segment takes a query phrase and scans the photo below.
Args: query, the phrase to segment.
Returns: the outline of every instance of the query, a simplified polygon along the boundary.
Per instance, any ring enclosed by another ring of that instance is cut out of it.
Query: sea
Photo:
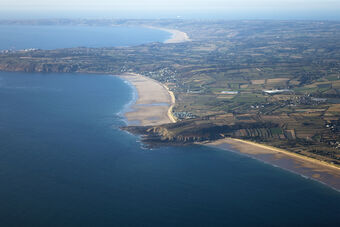
[[[44,74],[40,73],[0,72],[0,226],[196,226],[340,226],[340,193],[318,182],[233,152],[199,145],[179,147],[166,147],[146,149],[137,137],[119,129],[127,123],[123,115],[135,96],[134,90],[130,85],[118,77],[107,75],[56,73]],[[126,28],[35,26],[0,26],[1,48],[6,49],[38,48],[49,49],[76,46],[91,46],[95,47],[136,45],[153,41],[162,41],[168,38],[170,34],[160,31],[143,28]],[[31,37],[39,37],[39,41]]]

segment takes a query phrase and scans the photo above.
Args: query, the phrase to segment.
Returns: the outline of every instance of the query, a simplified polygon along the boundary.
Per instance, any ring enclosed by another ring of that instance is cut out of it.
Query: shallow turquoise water
[[[0,226],[322,226],[336,226],[340,224],[340,193],[318,183],[238,154],[201,146],[167,147],[151,150],[143,149],[138,137],[123,132],[118,128],[126,123],[120,114],[133,97],[133,90],[124,81],[112,76],[75,74],[45,74],[9,73],[1,72],[0,77]]]

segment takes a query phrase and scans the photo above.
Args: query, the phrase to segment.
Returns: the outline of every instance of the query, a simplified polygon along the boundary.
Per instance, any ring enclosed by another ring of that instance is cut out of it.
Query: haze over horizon
[[[49,0],[17,0],[14,2],[11,0],[0,0],[0,8],[2,13],[0,19],[13,18],[38,18],[65,17],[78,18],[82,17],[95,18],[101,17],[110,18],[172,18],[176,17],[189,18],[208,18],[231,19],[340,19],[337,14],[340,10],[340,1],[336,0],[209,0],[172,0],[171,2],[166,0],[99,0],[95,1],[91,0],[61,0],[57,1]]]
[[[76,10],[83,9],[85,10],[92,9],[100,10],[99,9],[111,10],[118,9],[134,9],[132,10],[141,9],[177,9],[181,10],[186,9],[190,10],[201,9],[215,9],[246,8],[257,8],[255,9],[268,8],[303,9],[340,9],[340,1],[334,0],[208,0],[172,0],[171,2],[166,0],[117,0],[113,2],[110,0],[61,0],[57,1],[49,0],[17,0],[14,2],[11,0],[1,0],[0,3],[2,9],[61,9],[68,10],[72,9]]]

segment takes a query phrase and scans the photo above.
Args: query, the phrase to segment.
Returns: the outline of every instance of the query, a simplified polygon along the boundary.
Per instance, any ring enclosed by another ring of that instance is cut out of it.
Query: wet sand
[[[325,184],[339,191],[340,191],[340,168],[327,163],[310,158],[280,149],[264,145],[237,139],[228,138],[204,144],[206,145],[226,150],[244,154],[251,157],[264,162],[301,175],[308,178],[315,180]]]
[[[135,103],[131,106],[129,111],[125,113],[129,125],[138,125],[143,126],[158,125],[167,123],[171,123],[176,121],[172,114],[172,108],[175,103],[175,96],[167,87],[160,83],[150,78],[138,74],[130,73],[119,76],[129,82],[134,86],[137,92],[138,97]]]

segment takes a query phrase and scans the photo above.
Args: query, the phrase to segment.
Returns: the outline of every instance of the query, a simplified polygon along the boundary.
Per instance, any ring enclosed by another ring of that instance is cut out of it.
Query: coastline
[[[178,30],[172,29],[161,28],[159,29],[168,32],[172,34],[172,37],[164,42],[165,43],[177,43],[186,42],[190,42],[191,40],[187,34],[187,33]]]
[[[128,125],[141,126],[150,126],[176,122],[175,118],[172,114],[172,109],[175,104],[175,97],[173,93],[164,85],[159,82],[147,77],[134,73],[127,73],[118,76],[128,82],[136,89],[137,93],[135,101],[130,107],[128,111],[124,113],[125,118],[127,119]]]
[[[213,142],[199,143],[201,145],[208,146],[245,155],[268,164],[319,182],[324,184],[340,192],[340,168],[336,166],[311,158],[307,157],[284,150],[266,145],[239,139],[225,138]],[[129,126],[152,126],[176,122],[175,118],[172,114],[172,109],[175,104],[175,96],[166,85],[147,77],[134,73],[126,73],[118,76],[128,82],[134,87],[137,93],[133,102],[128,111],[124,113],[126,119]]]
[[[263,162],[300,175],[307,178],[317,181],[326,185],[340,192],[340,168],[336,166],[311,158],[307,157],[284,150],[266,145],[261,144],[243,140],[230,138],[223,139],[203,144],[204,145],[238,153],[245,155]]]
[[[258,160],[268,164],[319,182],[328,186],[340,192],[340,167],[335,166],[315,159],[270,146],[240,139],[226,138],[220,140],[204,143],[198,143],[202,145],[213,147],[228,151],[239,153]],[[129,126],[152,126],[176,122],[176,118],[172,115],[172,110],[175,104],[175,97],[172,91],[165,85],[153,79],[134,73],[126,73],[118,76],[128,82],[133,86],[137,93],[132,105],[130,106],[130,110],[124,113],[126,119]],[[172,37],[163,43],[178,43],[191,41],[188,35],[184,32],[178,30],[155,27],[149,27],[147,28],[162,30],[171,33]]]
[[[191,40],[187,33],[184,32],[179,30],[173,29],[164,28],[160,27],[146,26],[146,27],[151,29],[155,29],[167,32],[172,34],[171,38],[168,39],[163,42],[164,43],[168,44],[175,43],[190,42]]]

